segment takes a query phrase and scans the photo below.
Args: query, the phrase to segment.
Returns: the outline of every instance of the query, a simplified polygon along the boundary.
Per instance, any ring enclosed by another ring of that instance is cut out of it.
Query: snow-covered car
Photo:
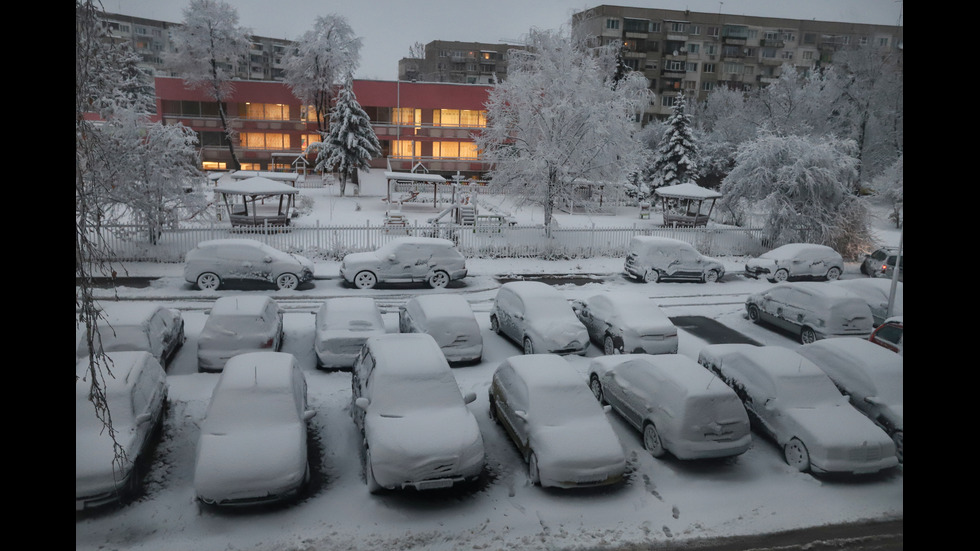
[[[824,245],[805,243],[791,243],[776,248],[746,262],[744,274],[752,278],[764,277],[772,282],[807,280],[837,280],[844,271],[844,262],[842,256],[832,248]]]
[[[898,253],[898,247],[888,246],[883,246],[870,253],[866,254],[860,267],[861,273],[872,277],[882,277],[889,264],[893,267]]]
[[[679,459],[698,459],[734,456],[744,453],[751,443],[750,423],[744,407],[734,391],[692,359],[678,354],[628,354],[594,358],[589,365],[589,385],[597,400],[603,404],[607,403],[634,428],[641,432],[643,445],[654,457],[662,457],[669,452]]]
[[[202,290],[215,290],[230,283],[253,282],[269,282],[280,290],[292,290],[314,278],[314,266],[311,260],[303,256],[284,252],[259,241],[250,239],[235,238],[202,241],[185,255],[184,279]]]
[[[578,318],[587,329],[592,342],[602,347],[603,353],[607,355],[618,354],[672,354],[678,352],[678,341],[677,328],[656,302],[645,296],[637,293],[616,291],[595,295],[586,299],[571,301],[572,308]]]
[[[797,336],[803,344],[826,338],[848,336],[868,338],[873,330],[873,315],[870,308],[863,298],[843,288],[824,282],[781,282],[764,291],[750,295],[746,300],[747,318],[756,323],[765,323]]]
[[[687,280],[703,282],[715,282],[721,279],[725,273],[724,265],[716,259],[702,255],[689,243],[675,239],[651,236],[636,236],[631,239],[623,270],[628,275],[645,282],[657,282],[667,280]]]
[[[380,282],[426,282],[431,288],[444,288],[452,281],[463,279],[467,274],[465,258],[450,240],[438,238],[405,236],[393,239],[374,251],[351,253],[344,256],[340,269],[340,275],[348,283],[362,289],[372,289]]]
[[[530,483],[548,487],[566,488],[611,485],[623,480],[626,464],[624,450],[606,415],[609,407],[603,408],[591,394],[585,380],[563,357],[553,354],[532,354],[506,358],[494,372],[489,390],[489,416],[504,428],[528,465]]]
[[[876,328],[869,338],[870,341],[876,344],[903,356],[904,342],[904,325],[903,316],[895,316],[887,319]]]
[[[870,307],[873,317],[873,326],[877,327],[889,317],[898,315],[903,315],[903,283],[896,282],[894,299],[892,303],[892,311],[890,316],[888,308],[891,292],[891,280],[879,278],[858,278],[856,279],[845,279],[832,282],[832,284],[842,287],[864,299]]]
[[[797,470],[818,473],[875,473],[898,465],[895,442],[884,431],[851,405],[825,373],[808,359],[790,349],[778,346],[757,346],[749,344],[715,344],[702,347],[698,361],[732,388],[742,401],[754,428],[775,442],[783,451],[785,461]]]
[[[125,351],[148,351],[165,368],[186,340],[183,317],[179,310],[165,307],[160,304],[145,302],[103,302],[98,306],[101,310],[97,324],[98,334],[93,337],[95,348],[104,352]],[[89,357],[89,347],[83,331],[76,334],[76,360]]]
[[[476,363],[481,361],[483,352],[483,340],[478,323],[468,301],[459,294],[441,294],[439,295],[422,295],[411,298],[399,310],[399,332],[404,333],[425,333],[431,335],[439,345],[451,366]]]
[[[243,353],[259,351],[280,351],[284,337],[283,320],[283,313],[277,302],[268,296],[245,296],[239,295],[218,298],[211,309],[199,336],[197,355],[199,372],[220,372],[229,358]]]
[[[443,352],[432,336],[422,333],[400,333],[368,338],[352,370],[352,392],[350,412],[361,435],[365,479],[370,493],[386,490],[412,488],[419,490],[437,489],[477,480],[483,471],[486,460],[483,438],[474,415],[466,406],[477,398],[472,391],[463,396]]]
[[[352,367],[365,341],[371,337],[385,334],[386,330],[381,312],[373,298],[365,297],[336,297],[326,299],[316,311],[314,349],[317,359],[317,367],[327,369],[348,369]]]
[[[308,458],[307,425],[317,412],[307,402],[307,383],[295,357],[291,353],[275,352],[248,352],[229,359],[215,386],[200,430],[194,467],[193,484],[196,496],[204,504],[218,506],[248,506],[288,500],[297,497],[311,477]]]
[[[869,341],[855,338],[841,338],[810,343],[799,348],[797,352],[810,360],[827,374],[841,392],[849,399],[851,404],[888,433],[894,441],[899,462],[903,461],[904,424],[903,419],[903,358]]]
[[[544,353],[584,355],[590,343],[588,331],[578,318],[569,303],[560,292],[549,285],[539,281],[514,281],[503,284],[497,291],[490,315],[491,330],[498,335],[505,335],[522,347],[525,354]]]
[[[99,374],[93,375],[88,357],[76,362],[76,512],[129,501],[142,492],[142,478],[148,468],[153,449],[160,436],[167,404],[168,389],[165,370],[152,355],[145,351],[113,351],[106,354],[105,362],[98,365]],[[94,375],[103,388],[114,435],[110,435],[98,414],[90,396]]]

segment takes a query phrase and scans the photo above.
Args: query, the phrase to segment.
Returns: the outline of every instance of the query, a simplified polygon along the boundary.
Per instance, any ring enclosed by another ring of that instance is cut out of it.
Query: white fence
[[[100,236],[91,235],[92,239],[103,241],[115,261],[170,262],[183,262],[185,253],[204,240],[228,238],[249,238],[262,241],[278,249],[322,260],[339,260],[347,253],[374,250],[392,238],[402,235],[441,237],[451,239],[466,257],[482,257],[588,258],[592,257],[625,256],[631,238],[640,234],[673,238],[689,242],[702,253],[711,256],[727,256],[758,255],[766,250],[761,243],[761,229],[731,228],[652,228],[648,227],[590,228],[552,228],[550,238],[542,225],[526,226],[492,225],[465,226],[453,224],[419,225],[397,228],[366,224],[362,226],[304,226],[237,228],[221,226],[164,230],[152,244],[145,227],[132,225],[106,226]]]

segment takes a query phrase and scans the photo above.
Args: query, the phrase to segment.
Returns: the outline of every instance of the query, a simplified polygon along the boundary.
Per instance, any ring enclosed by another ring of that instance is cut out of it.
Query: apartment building
[[[406,171],[418,170],[448,176],[456,174],[481,178],[489,168],[480,160],[471,134],[486,127],[486,112],[484,108],[489,89],[484,85],[364,80],[353,80],[353,90],[358,102],[366,112],[382,146],[382,155],[371,162],[372,168]],[[226,117],[234,133],[233,141],[238,159],[244,170],[294,170],[309,143],[320,140],[314,109],[300,102],[285,83],[274,81],[237,81],[225,107]],[[168,124],[180,123],[196,131],[201,145],[201,168],[205,170],[228,170],[232,165],[226,135],[221,126],[217,103],[209,100],[202,91],[188,88],[181,78],[155,77],[158,119]],[[316,159],[305,158],[311,165]]]
[[[598,6],[573,14],[572,27],[595,38],[601,44],[617,43],[621,45],[624,62],[634,70],[642,72],[650,82],[650,88],[656,95],[655,103],[647,108],[644,121],[668,116],[677,97],[682,94],[702,100],[717,86],[746,91],[772,83],[779,77],[783,63],[791,64],[803,74],[830,63],[834,53],[843,48],[869,45],[901,56],[903,45],[903,26],[894,26],[762,17],[608,5]]]
[[[424,53],[422,58],[402,58],[398,64],[398,80],[478,84],[492,84],[496,81],[506,80],[508,60],[508,50],[515,48],[525,48],[520,45],[449,41],[436,40],[424,45]]]

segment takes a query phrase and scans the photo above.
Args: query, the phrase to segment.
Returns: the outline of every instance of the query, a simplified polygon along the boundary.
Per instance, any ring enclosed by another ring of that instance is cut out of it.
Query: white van
[[[677,280],[689,280],[703,282],[716,282],[724,276],[725,269],[722,263],[715,259],[702,255],[689,243],[674,239],[650,236],[636,236],[631,239],[629,251],[625,262],[624,271],[630,276],[646,282],[657,282],[670,279]]]

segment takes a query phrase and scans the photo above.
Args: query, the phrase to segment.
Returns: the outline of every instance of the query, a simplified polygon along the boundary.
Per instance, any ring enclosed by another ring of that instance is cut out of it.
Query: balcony
[[[779,48],[784,48],[786,43],[782,40],[776,39],[763,39],[759,41],[761,47]]]

